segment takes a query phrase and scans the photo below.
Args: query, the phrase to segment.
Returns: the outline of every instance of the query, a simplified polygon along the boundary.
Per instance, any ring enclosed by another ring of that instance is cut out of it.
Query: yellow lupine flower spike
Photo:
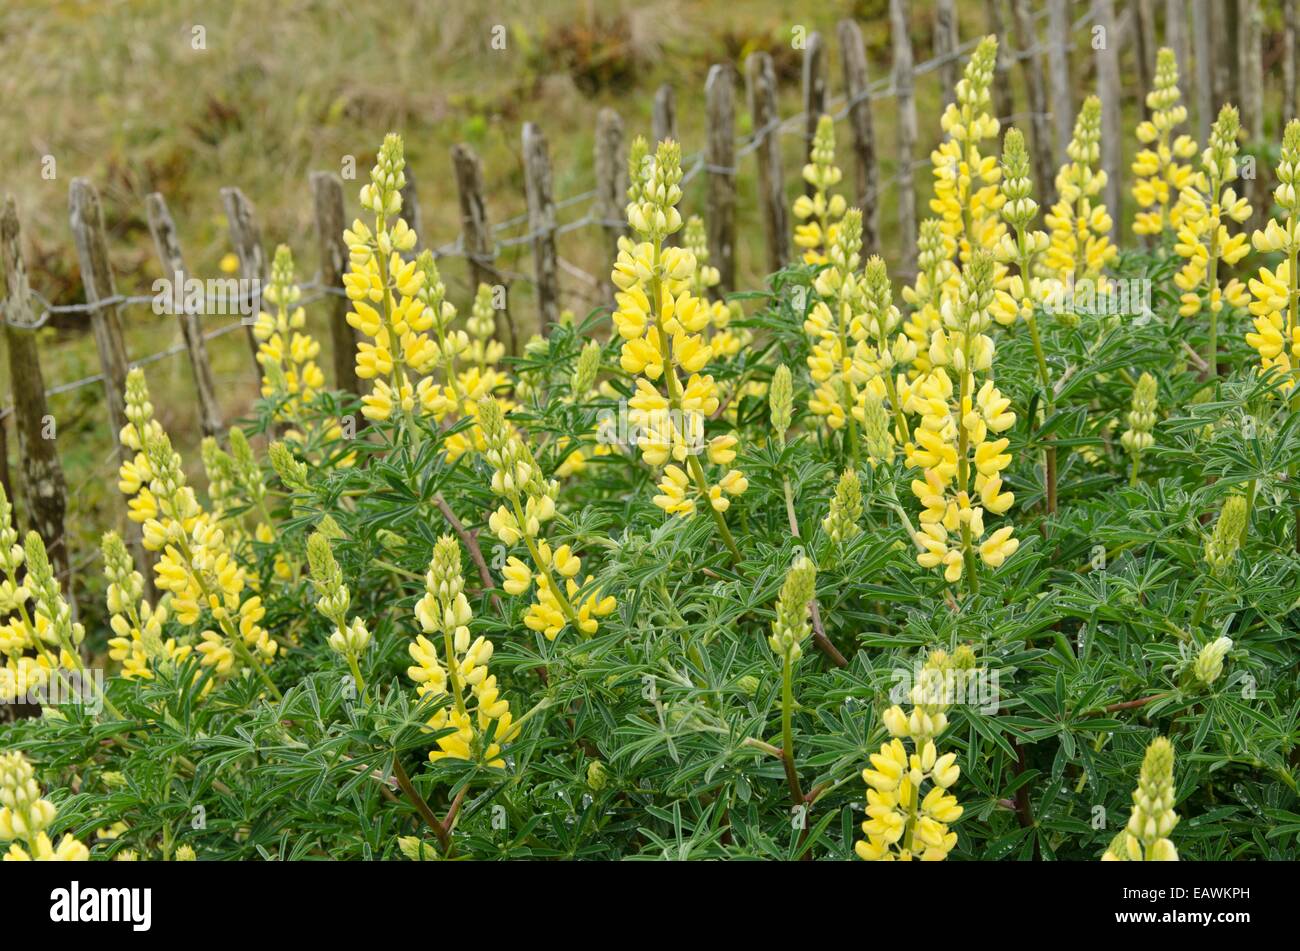
[[[0,485],[0,566],[5,576],[0,589],[0,644],[0,702],[9,703],[27,696],[48,683],[50,675],[60,667],[57,648],[53,653],[38,628],[29,605],[32,600],[32,586],[30,577],[19,578],[19,573],[26,560],[26,554],[13,523],[13,509],[4,488]],[[42,625],[42,633],[48,635],[50,631],[49,625]]]
[[[1257,277],[1249,280],[1254,332],[1245,334],[1247,343],[1259,353],[1261,372],[1278,374],[1282,380],[1282,392],[1289,393],[1295,389],[1300,363],[1300,287],[1297,280],[1300,251],[1300,120],[1293,119],[1287,124],[1283,137],[1281,156],[1276,172],[1279,183],[1273,196],[1285,215],[1281,224],[1275,219],[1270,219],[1264,229],[1255,232],[1252,239],[1255,249],[1263,253],[1282,252],[1286,258],[1274,269],[1260,267]]]
[[[56,848],[45,831],[57,817],[56,806],[42,798],[33,767],[21,751],[0,754],[0,842],[11,842],[3,861],[85,861],[89,859],[89,849],[70,835],[65,835]]]
[[[627,219],[638,240],[622,237],[611,277],[616,289],[613,322],[623,341],[619,365],[635,378],[636,392],[629,401],[629,420],[639,430],[638,446],[646,463],[664,471],[654,503],[671,515],[690,516],[705,502],[735,562],[741,557],[723,516],[731,503],[729,498],[743,493],[749,485],[741,471],[726,467],[734,457],[735,436],[722,436],[707,444],[707,461],[725,470],[711,481],[699,457],[705,447],[705,423],[720,407],[719,390],[712,376],[702,372],[713,357],[713,347],[703,334],[713,320],[711,307],[692,290],[700,281],[695,256],[688,247],[665,247],[665,239],[683,226],[677,204],[681,197],[681,153],[679,144],[666,139],[652,155],[644,139],[637,137],[630,150]]]
[[[1113,223],[1107,208],[1098,198],[1104,189],[1108,178],[1106,170],[1099,167],[1101,130],[1101,101],[1095,96],[1089,96],[1084,102],[1077,117],[1073,137],[1067,149],[1068,162],[1059,170],[1056,180],[1058,200],[1044,218],[1050,234],[1050,245],[1044,257],[1044,271],[1066,289],[1083,282],[1094,282],[1097,292],[1106,288],[1102,270],[1118,255],[1118,249],[1110,242],[1109,235]]]
[[[1173,777],[1174,751],[1169,741],[1163,736],[1152,741],[1144,756],[1137,788],[1132,792],[1133,807],[1127,827],[1115,837],[1102,857],[1102,861],[1178,861],[1178,852],[1169,836],[1180,819],[1173,809],[1176,794]]]
[[[1182,103],[1178,83],[1178,65],[1173,51],[1162,47],[1157,53],[1154,87],[1145,98],[1151,117],[1138,125],[1136,135],[1143,147],[1135,157],[1131,170],[1138,177],[1131,192],[1142,210],[1136,214],[1133,230],[1138,235],[1158,235],[1169,229],[1176,233],[1182,225],[1182,208],[1179,198],[1192,176],[1191,166],[1184,161],[1195,156],[1197,149],[1193,139],[1185,134],[1172,138],[1173,131],[1187,120],[1188,109]]]
[[[438,731],[451,728],[452,732],[436,739],[438,749],[429,752],[430,762],[447,757],[480,760],[493,767],[504,767],[501,748],[518,734],[507,700],[501,697],[495,675],[489,674],[489,662],[493,653],[493,643],[482,636],[471,640],[472,611],[465,595],[459,544],[453,535],[443,535],[436,544],[426,577],[425,595],[416,605],[415,614],[423,631],[408,648],[414,664],[407,669],[420,697],[450,695],[452,703],[438,710],[427,722],[429,729]],[[439,645],[424,635],[440,636],[442,654],[439,658]]]
[[[871,766],[862,772],[867,791],[866,819],[861,825],[866,838],[855,843],[855,852],[861,859],[871,861],[913,860],[942,861],[956,844],[959,836],[948,828],[964,811],[949,791],[961,775],[955,753],[940,754],[936,739],[947,727],[946,709],[951,704],[958,678],[969,675],[975,664],[974,653],[965,645],[951,656],[942,650],[931,652],[911,692],[913,707],[909,714],[896,704],[885,712],[883,721],[892,738],[870,757]],[[904,740],[911,743],[910,755]]]
[[[908,411],[920,417],[906,446],[907,463],[922,470],[910,487],[921,505],[918,562],[922,567],[943,569],[945,580],[953,584],[966,576],[972,591],[977,591],[976,558],[996,569],[1019,548],[1011,525],[1004,525],[985,537],[984,513],[1005,514],[1014,502],[1014,494],[1005,490],[1001,474],[1011,463],[1007,437],[997,436],[1014,426],[1015,414],[1009,410],[1009,402],[989,379],[977,388],[976,374],[990,371],[995,346],[986,332],[991,322],[993,260],[986,250],[977,251],[962,278],[956,307],[945,308],[944,325],[935,330],[928,352],[932,369],[912,386],[908,396]]]
[[[163,641],[162,630],[169,614],[164,599],[155,607],[144,597],[144,577],[135,569],[132,558],[121,538],[114,531],[103,535],[102,548],[105,565],[104,574],[108,584],[106,600],[110,616],[110,626],[115,636],[108,640],[110,658],[123,664],[122,676],[128,679],[152,679],[158,666],[171,666],[184,661],[193,649],[188,645],[178,645],[174,637]]]
[[[1220,288],[1218,272],[1220,261],[1231,266],[1241,260],[1250,250],[1244,233],[1230,235],[1226,222],[1244,223],[1252,212],[1245,196],[1238,196],[1231,184],[1238,176],[1236,157],[1238,152],[1239,116],[1236,107],[1224,106],[1211,129],[1210,141],[1201,154],[1201,168],[1182,190],[1183,217],[1174,251],[1185,261],[1173,280],[1182,293],[1179,314],[1185,317],[1196,316],[1205,306],[1209,312],[1209,329],[1205,359],[1211,376],[1217,372],[1218,352],[1218,317],[1225,303],[1235,307],[1245,307],[1250,298],[1245,286],[1235,277]]]
[[[981,142],[997,139],[1000,121],[991,114],[991,86],[997,58],[997,38],[991,35],[983,38],[973,53],[956,88],[954,101],[949,103],[940,120],[946,139],[931,155],[935,195],[930,204],[931,211],[940,216],[942,230],[963,263],[969,261],[974,248],[996,247],[1005,228],[998,213],[1003,200],[998,188],[1001,171],[995,155],[983,155]]]
[[[483,456],[493,470],[492,491],[504,501],[489,518],[489,527],[508,548],[524,542],[534,565],[532,571],[516,557],[507,562],[503,587],[511,595],[525,594],[535,581],[535,599],[523,618],[526,626],[553,641],[568,624],[584,637],[591,637],[598,631],[598,619],[610,615],[617,606],[616,599],[593,587],[592,578],[586,575],[581,585],[577,581],[582,561],[564,545],[554,554],[542,533],[542,525],[555,516],[555,502],[559,489],[558,481],[546,479],[532,452],[505,418],[501,405],[492,397],[481,400],[478,415],[484,439]],[[563,586],[555,580],[557,571],[563,580]],[[588,593],[579,601],[575,600],[584,590]]]
[[[128,422],[121,434],[121,442],[138,453],[135,459],[121,466],[119,487],[129,495],[133,493],[131,518],[142,523],[144,546],[160,555],[154,567],[157,588],[170,593],[169,611],[184,625],[194,625],[206,610],[218,630],[204,630],[197,648],[205,666],[212,666],[219,675],[227,675],[239,665],[253,669],[275,695],[279,693],[263,669],[277,656],[279,645],[259,623],[266,613],[259,596],[247,592],[250,579],[236,557],[220,521],[204,510],[185,478],[181,458],[152,414],[153,410],[143,372],[136,367],[128,374],[125,399]]]
[[[273,307],[274,313],[266,311],[260,313],[253,328],[254,337],[259,341],[257,359],[262,368],[262,395],[280,402],[275,418],[296,428],[286,432],[286,438],[302,441],[306,424],[304,408],[325,385],[324,375],[316,361],[320,351],[320,344],[304,331],[306,320],[305,310],[298,304],[302,292],[295,282],[292,252],[286,245],[279,245],[276,251],[269,284],[264,292],[264,301]]]
[[[793,208],[794,216],[801,222],[795,229],[794,242],[797,247],[804,249],[803,258],[806,264],[819,265],[827,262],[826,251],[834,241],[837,224],[847,209],[847,203],[841,194],[830,194],[830,190],[840,183],[843,171],[835,165],[835,135],[833,118],[823,114],[819,119],[813,138],[810,160],[802,170],[803,179],[813,188],[813,196],[802,195],[795,202]]]
[[[1132,461],[1131,465],[1130,484],[1136,486],[1138,478],[1141,454],[1154,445],[1154,438],[1152,434],[1156,420],[1157,398],[1158,383],[1150,373],[1144,372],[1139,379],[1133,393],[1130,412],[1126,415],[1129,427],[1121,436],[1121,445],[1130,456]]]
[[[878,395],[884,396],[885,388],[869,337],[870,329],[865,318],[864,281],[858,272],[862,242],[862,218],[860,209],[849,209],[841,220],[834,244],[829,248],[829,265],[818,273],[813,284],[817,299],[808,311],[803,327],[811,345],[807,362],[814,387],[808,406],[813,413],[824,418],[831,431],[844,430],[849,457],[856,460],[858,453],[858,415],[854,411],[861,397],[860,389],[871,382]],[[888,323],[896,314],[882,317]]]

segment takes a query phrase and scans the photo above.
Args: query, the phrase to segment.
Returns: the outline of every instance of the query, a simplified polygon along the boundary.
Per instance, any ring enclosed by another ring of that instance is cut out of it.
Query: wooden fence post
[[[508,287],[508,283],[495,266],[495,250],[493,236],[486,209],[481,161],[469,145],[462,143],[453,146],[451,151],[458,192],[463,244],[469,265],[471,279],[476,289],[480,283]],[[520,344],[509,304],[509,295],[507,291],[504,307],[497,314],[497,339],[505,343],[510,354],[520,354]]]
[[[1300,39],[1300,9],[1295,2],[1284,3],[1283,95],[1282,106],[1283,110],[1282,121],[1283,126],[1292,119],[1297,117],[1297,44]]]
[[[624,220],[628,184],[623,122],[616,110],[606,107],[600,110],[597,117],[593,162],[596,180],[596,192],[595,209],[607,238],[610,261],[617,256],[619,238],[627,232]]]
[[[1216,55],[1212,61],[1215,66],[1215,104],[1221,107],[1225,102],[1240,105],[1241,98],[1238,63],[1239,26],[1237,5],[1231,0],[1217,0],[1211,4],[1214,15],[1212,36],[1214,40],[1213,49]]]
[[[1237,0],[1238,47],[1237,51],[1240,95],[1241,123],[1249,142],[1259,142],[1263,137],[1264,124],[1262,48],[1262,15],[1258,0]]]
[[[1048,11],[1048,33],[1053,39],[1052,52],[1048,59],[1051,106],[1055,135],[1054,165],[1057,169],[1068,160],[1066,152],[1073,133],[1074,110],[1070,71],[1070,56],[1073,44],[1070,20],[1068,14],[1068,0],[1049,0]],[[1041,183],[1041,194],[1046,196],[1050,188],[1054,193],[1054,178],[1053,181]]]
[[[262,289],[267,273],[267,266],[260,228],[252,205],[238,187],[224,187],[220,192],[228,223],[230,239],[240,263],[240,276],[254,288],[251,301],[254,318],[261,308]],[[258,369],[259,380],[261,371],[258,359],[258,345],[251,322],[245,325],[254,363]]]
[[[545,335],[559,316],[559,304],[558,259],[555,240],[556,212],[552,195],[552,179],[546,138],[536,123],[528,122],[523,125],[522,138],[525,167],[525,178],[529,228],[533,235],[532,244],[536,276],[536,288],[539,310],[539,332]]]
[[[1121,150],[1121,89],[1118,63],[1120,38],[1114,15],[1113,0],[1096,0],[1099,23],[1104,29],[1104,41],[1100,49],[1096,49],[1097,88],[1102,107],[1101,142],[1101,163],[1108,176],[1104,192],[1104,201],[1113,221],[1112,234],[1117,235],[1122,231]]]
[[[1193,66],[1191,58],[1188,20],[1189,10],[1187,0],[1165,0],[1165,44],[1174,54],[1179,69],[1181,89],[1184,103],[1190,104],[1194,101],[1192,91],[1194,85]]]
[[[1247,138],[1247,144],[1260,144],[1264,136],[1264,78],[1262,60],[1263,30],[1262,15],[1258,0],[1238,0],[1238,78],[1240,93],[1241,124]],[[1242,190],[1249,199],[1253,215],[1242,225],[1249,231],[1267,220],[1272,203],[1272,174],[1268,161],[1254,161],[1254,178],[1244,182]]]
[[[1215,84],[1213,64],[1214,56],[1211,44],[1211,0],[1192,0],[1192,15],[1191,19],[1196,81],[1197,142],[1203,148],[1208,142],[1211,125],[1214,120]]]
[[[995,68],[995,74],[992,84],[992,96],[996,117],[1003,121],[1003,131],[1007,126],[1006,119],[1014,113],[1014,101],[1012,97],[1010,83],[1010,61],[1005,40],[1007,34],[1003,15],[1002,0],[986,0],[985,4],[988,33],[999,38]]]
[[[768,270],[777,271],[790,260],[790,237],[782,168],[775,74],[770,54],[760,51],[749,54],[746,62],[748,105],[751,113],[758,168],[757,193],[765,230]]]
[[[827,80],[825,45],[821,33],[813,30],[806,38],[802,68],[802,97],[805,120],[805,161],[811,161],[813,142],[820,117],[826,110]],[[805,193],[812,197],[816,187],[805,181]]]
[[[1051,204],[1050,196],[1054,193],[1053,153],[1042,57],[1038,47],[1038,37],[1029,0],[1013,0],[1012,9],[1031,115],[1030,120],[1034,144],[1034,162],[1039,194],[1048,208]]]
[[[120,463],[133,459],[133,452],[120,442],[118,435],[128,422],[125,412],[125,386],[128,364],[117,304],[112,303],[116,290],[108,253],[101,205],[97,191],[87,179],[75,178],[70,185],[70,219],[86,300],[91,309],[91,320],[104,383],[112,437],[117,446],[117,455]],[[140,526],[134,526],[128,533],[128,541],[138,569],[144,577],[147,591],[153,593],[151,562],[143,547]]]
[[[1145,102],[1147,94],[1154,88],[1155,57],[1157,45],[1153,4],[1153,0],[1134,0],[1131,7],[1133,19],[1132,27],[1135,39],[1135,56],[1138,68],[1138,101],[1139,113],[1144,119],[1150,115]]]
[[[735,290],[735,242],[736,238],[735,209],[736,205],[734,128],[735,124],[734,90],[735,78],[731,66],[724,64],[715,64],[710,67],[705,88],[707,119],[706,166],[708,181],[707,214],[706,222],[711,265],[718,269],[720,280],[713,290],[716,296]]]
[[[653,99],[652,110],[652,149],[660,141],[667,139],[678,141],[675,96],[674,87],[669,83],[664,83],[658,87]]]
[[[901,251],[898,277],[905,283],[911,283],[915,278],[916,266],[916,200],[914,186],[913,156],[917,137],[917,121],[914,94],[913,53],[908,30],[909,20],[906,0],[890,0],[891,29],[894,55],[894,69],[893,74],[898,114],[898,214],[899,228],[898,241]]]
[[[845,93],[848,104],[848,118],[852,133],[852,143],[856,167],[857,203],[863,214],[863,248],[867,255],[879,253],[879,172],[877,161],[871,102],[869,95],[867,62],[864,43],[860,28],[853,19],[844,19],[837,24],[837,34],[843,66]]]
[[[343,275],[346,271],[349,254],[343,235],[346,223],[342,182],[335,173],[327,171],[312,171],[308,177],[312,191],[319,252],[319,264],[322,284],[331,290],[328,299],[330,335],[332,344],[335,385],[340,389],[359,396],[362,390],[355,369],[357,337],[354,329],[346,322],[350,307],[348,299],[335,291],[341,291]]]
[[[70,190],[70,220],[87,302],[91,309],[91,320],[99,357],[111,424],[114,437],[127,423],[125,412],[125,386],[128,364],[117,304],[111,302],[96,306],[101,301],[109,301],[117,295],[109,257],[99,196],[93,185],[84,178],[73,179]]]
[[[197,314],[190,313],[184,303],[184,288],[187,274],[174,222],[162,195],[156,192],[146,196],[146,212],[150,230],[165,278],[174,283],[173,306],[181,301],[177,314],[192,369],[198,401],[200,428],[205,436],[218,437],[222,431],[222,421],[204,334]]]
[[[22,328],[36,326],[30,303],[30,291],[21,247],[20,226],[14,199],[7,196],[0,219],[0,256],[3,260],[5,291],[3,310],[15,425],[18,441],[23,493],[30,525],[43,538],[57,572],[65,577],[64,592],[71,597],[73,580],[68,576],[70,557],[65,531],[67,487],[55,440],[47,437],[48,408],[35,330]]]
[[[956,56],[956,50],[959,43],[959,34],[955,0],[937,0],[935,7],[935,14],[933,44],[933,55],[937,58],[944,58],[937,68],[942,92],[942,105],[945,110],[947,105],[955,101],[955,87],[960,77],[960,65]]]

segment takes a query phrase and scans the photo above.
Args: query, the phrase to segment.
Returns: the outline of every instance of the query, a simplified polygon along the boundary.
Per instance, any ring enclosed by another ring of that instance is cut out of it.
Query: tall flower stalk
[[[1001,188],[1004,199],[1001,212],[1011,231],[1004,235],[996,250],[998,261],[1016,266],[1016,273],[1007,280],[1008,288],[998,294],[998,303],[1015,311],[1011,319],[1022,318],[1029,332],[1034,351],[1039,384],[1041,390],[1044,419],[1050,418],[1054,410],[1055,394],[1038,321],[1038,307],[1044,303],[1045,296],[1038,273],[1041,258],[1049,246],[1050,239],[1046,232],[1031,228],[1040,207],[1033,197],[1033,184],[1030,174],[1030,158],[1021,131],[1014,128],[1007,131],[1004,141]],[[1057,452],[1050,438],[1044,445],[1044,476],[1046,508],[1050,515],[1057,512]]]
[[[629,402],[630,418],[645,431],[638,442],[645,462],[664,471],[654,503],[672,515],[692,516],[700,503],[706,504],[734,563],[743,559],[725,519],[731,496],[743,495],[749,484],[742,471],[728,467],[736,455],[737,437],[729,432],[704,442],[705,421],[719,409],[718,388],[712,376],[702,373],[712,356],[712,349],[701,333],[710,325],[711,308],[690,291],[696,276],[696,262],[689,249],[665,247],[665,239],[682,228],[682,218],[676,207],[681,198],[681,146],[670,140],[662,141],[653,155],[640,137],[632,145],[629,161],[628,222],[638,241],[622,237],[611,279],[617,288],[614,323],[623,341],[620,363],[624,370],[636,377],[636,393]],[[700,459],[702,448],[709,463],[724,472],[712,483]],[[685,384],[678,373],[688,374]]]
[[[1219,316],[1225,303],[1235,307],[1245,307],[1249,299],[1245,286],[1236,277],[1219,287],[1219,264],[1234,265],[1250,251],[1244,233],[1230,234],[1227,227],[1229,221],[1243,223],[1250,217],[1251,207],[1244,196],[1239,196],[1231,185],[1238,177],[1236,157],[1238,153],[1239,114],[1235,107],[1225,104],[1211,130],[1210,141],[1201,154],[1201,168],[1181,193],[1184,214],[1175,249],[1185,262],[1175,277],[1175,284],[1182,292],[1179,313],[1185,317],[1195,316],[1205,308],[1209,311],[1208,334],[1205,349],[1206,377],[1217,376]]]

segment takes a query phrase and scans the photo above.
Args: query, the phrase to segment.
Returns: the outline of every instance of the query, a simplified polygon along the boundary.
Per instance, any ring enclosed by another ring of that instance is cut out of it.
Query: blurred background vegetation
[[[798,28],[821,31],[828,41],[830,94],[842,93],[842,72],[833,27],[844,16],[857,19],[866,40],[872,82],[888,76],[891,58],[887,0],[687,2],[683,0],[549,0],[545,3],[383,2],[233,0],[219,4],[189,0],[7,0],[0,12],[0,164],[3,189],[17,199],[33,287],[57,304],[84,301],[67,215],[68,185],[77,175],[90,178],[101,191],[118,291],[145,294],[161,272],[147,228],[143,198],[152,190],[164,193],[177,224],[189,269],[197,277],[214,277],[230,247],[218,189],[237,184],[256,206],[268,255],[280,241],[292,246],[304,282],[317,271],[316,239],[307,173],[315,169],[340,170],[345,156],[355,156],[358,181],[345,182],[348,217],[356,213],[356,195],[385,132],[401,131],[418,186],[425,242],[434,247],[456,239],[460,225],[449,149],[458,142],[469,142],[483,159],[490,217],[498,223],[525,210],[519,129],[524,121],[537,121],[549,139],[557,199],[591,188],[594,117],[606,105],[620,112],[628,135],[649,134],[653,93],[665,81],[676,88],[678,132],[687,154],[703,147],[703,88],[710,65],[730,62],[742,77],[746,55],[764,49],[774,56],[784,117],[799,112],[802,53],[792,42]],[[50,397],[70,492],[69,524],[74,562],[94,563],[99,533],[119,519],[113,449],[102,388],[92,386]],[[159,417],[197,476],[199,431],[189,367],[183,354],[148,366]],[[560,238],[566,304],[582,314],[604,298],[608,265],[604,238],[594,226]],[[40,333],[47,387],[94,374],[99,366],[86,317],[56,318]],[[247,412],[258,389],[244,334],[231,333],[209,343],[226,423]],[[751,154],[739,163],[738,287],[761,287],[765,271]],[[875,103],[885,256],[896,264],[894,102]],[[137,359],[180,341],[176,322],[135,307],[122,312],[129,356]],[[938,142],[941,96],[939,71],[918,77],[919,161]],[[933,56],[933,4],[912,0],[910,31],[917,63]],[[1096,84],[1086,33],[1077,33],[1072,66],[1078,100]],[[1130,134],[1137,115],[1130,44],[1124,55],[1126,164],[1136,148]],[[989,30],[985,3],[958,2],[961,40]],[[804,143],[792,134],[782,137],[788,196],[795,196]],[[462,261],[443,265],[456,303],[466,313],[471,295]],[[530,330],[536,315],[525,284],[511,289],[511,306]],[[686,212],[704,213],[705,176],[687,188]],[[503,266],[530,274],[528,248],[507,250]],[[742,78],[737,87],[737,134],[750,131]],[[1028,108],[1017,68],[1008,77],[1016,113]],[[330,367],[322,306],[309,316]],[[917,169],[918,211],[924,217],[930,176]],[[76,578],[78,588],[98,589],[98,570],[87,566]],[[506,27],[506,50],[490,48],[496,26]],[[848,165],[847,127],[839,124],[841,161]],[[57,162],[54,180],[41,177],[45,155]],[[202,26],[205,49],[194,49],[195,26]],[[10,464],[16,475],[16,440],[10,437]],[[0,389],[9,398],[6,363]]]

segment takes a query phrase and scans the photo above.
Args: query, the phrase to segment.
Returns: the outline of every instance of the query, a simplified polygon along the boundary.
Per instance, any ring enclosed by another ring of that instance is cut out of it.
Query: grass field
[[[801,53],[792,44],[799,31],[821,30],[829,41],[831,94],[844,88],[833,27],[844,16],[857,18],[866,37],[872,82],[888,76],[891,63],[887,0],[806,5],[784,0],[743,0],[723,5],[679,2],[500,4],[475,9],[453,2],[386,4],[382,18],[367,6],[328,0],[267,4],[238,0],[213,11],[208,3],[143,0],[88,3],[17,0],[0,13],[0,122],[14,133],[0,141],[3,189],[16,197],[24,225],[33,287],[58,304],[84,300],[67,220],[67,186],[76,175],[90,178],[101,191],[119,292],[144,294],[160,272],[144,214],[144,197],[155,190],[167,197],[189,266],[196,275],[213,276],[230,247],[218,191],[237,184],[257,207],[268,252],[280,241],[293,247],[303,280],[316,271],[316,242],[307,176],[312,169],[339,169],[350,155],[364,175],[386,130],[402,131],[421,202],[424,237],[435,246],[454,240],[460,230],[449,148],[468,141],[483,157],[490,216],[499,223],[525,211],[519,132],[523,121],[537,121],[549,138],[557,199],[591,188],[593,129],[597,110],[612,105],[623,117],[628,136],[649,134],[653,92],[665,81],[676,87],[678,133],[688,154],[703,146],[703,86],[711,64],[730,61],[742,77],[745,56],[768,49],[776,63],[783,117],[799,113]],[[75,554],[95,559],[97,534],[119,516],[112,489],[113,450],[100,386],[51,396],[70,493]],[[189,369],[181,355],[148,367],[163,421],[194,466],[199,435]],[[562,284],[570,306],[582,313],[602,300],[606,245],[593,227],[561,237]],[[83,317],[55,319],[41,339],[47,387],[97,373],[96,350]],[[225,420],[243,416],[256,396],[257,376],[242,333],[232,333],[209,345]],[[766,273],[751,154],[739,163],[738,286],[756,287]],[[895,100],[877,101],[874,120],[881,165],[883,250],[891,267],[897,265]],[[138,308],[123,313],[128,353],[134,360],[180,342],[178,327]],[[937,141],[942,75],[936,70],[918,79],[919,162]],[[933,56],[931,4],[913,3],[911,31],[917,63]],[[1086,32],[1078,31],[1072,65],[1079,98],[1095,83]],[[788,195],[794,197],[805,143],[797,134],[782,139]],[[471,294],[463,261],[447,260],[444,269],[459,307],[466,308]],[[983,5],[959,4],[963,41],[988,29]],[[527,325],[536,315],[527,283],[511,287],[512,301]],[[1125,53],[1126,131],[1136,117],[1131,48]],[[510,270],[532,274],[525,244],[508,249],[502,262]],[[706,183],[701,175],[688,186],[684,207],[703,214]],[[1008,75],[1016,113],[1028,109],[1018,67]],[[751,131],[742,80],[737,89],[737,135]],[[917,170],[918,212],[923,217],[931,183],[924,165]],[[347,214],[354,214],[358,182],[346,182]],[[506,50],[490,48],[495,28],[504,27]],[[840,124],[840,161],[848,162],[847,128]],[[319,311],[308,316],[326,347]],[[47,155],[54,159],[54,179],[42,176]],[[561,212],[561,222],[583,213],[580,206]],[[1137,145],[1124,141],[1125,163]]]

